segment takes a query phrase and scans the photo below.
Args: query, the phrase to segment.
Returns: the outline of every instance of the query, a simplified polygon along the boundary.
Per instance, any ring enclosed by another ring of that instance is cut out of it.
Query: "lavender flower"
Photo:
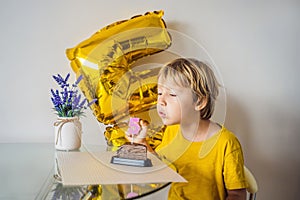
[[[87,99],[85,98],[81,100],[81,96],[78,91],[78,85],[83,78],[82,74],[78,78],[72,85],[71,87],[69,83],[68,84],[69,77],[70,79],[70,75],[69,72],[65,78],[64,78],[59,74],[51,76],[53,77],[53,78],[60,87],[60,91],[51,89],[51,100],[53,104],[54,108],[53,108],[56,112],[59,117],[68,117],[81,116],[83,113],[83,109],[85,109],[90,106],[98,100],[94,99],[86,105],[85,104],[87,103]]]

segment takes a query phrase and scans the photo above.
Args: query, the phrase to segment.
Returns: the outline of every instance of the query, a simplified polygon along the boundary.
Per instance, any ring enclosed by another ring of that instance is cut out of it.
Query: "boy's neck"
[[[187,140],[192,141],[203,141],[208,138],[210,126],[211,123],[210,120],[201,120],[197,122],[193,122],[189,124],[181,124],[181,131],[183,135]]]

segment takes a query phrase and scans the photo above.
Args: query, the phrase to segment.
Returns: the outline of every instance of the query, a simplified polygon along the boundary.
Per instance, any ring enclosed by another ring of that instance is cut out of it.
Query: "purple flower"
[[[76,81],[75,83],[76,87],[83,78],[83,76],[81,74]]]
[[[79,116],[83,114],[83,109],[85,109],[97,101],[94,99],[89,103],[88,104],[86,108],[85,104],[87,103],[87,99],[85,99],[81,100],[81,94],[79,94],[78,88],[77,86],[79,83],[83,78],[82,74],[78,78],[72,85],[71,87],[69,83],[68,84],[69,77],[70,79],[70,75],[69,72],[65,78],[64,78],[59,74],[51,76],[53,77],[53,78],[60,87],[60,91],[51,89],[51,100],[53,104],[54,108],[53,109],[55,110],[59,117],[70,117]]]
[[[89,107],[93,104],[97,102],[97,99],[93,99],[93,100],[89,102],[87,106]]]

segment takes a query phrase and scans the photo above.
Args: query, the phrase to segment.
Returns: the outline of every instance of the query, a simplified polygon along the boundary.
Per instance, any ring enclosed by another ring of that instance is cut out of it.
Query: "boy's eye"
[[[178,96],[176,94],[172,93],[170,93],[170,96],[174,97]]]

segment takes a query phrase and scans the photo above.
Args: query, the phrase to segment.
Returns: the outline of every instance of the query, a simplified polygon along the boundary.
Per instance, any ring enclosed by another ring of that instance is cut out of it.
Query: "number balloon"
[[[171,38],[166,28],[166,24],[162,18],[164,11],[156,11],[152,12],[148,12],[143,15],[135,16],[130,19],[116,22],[101,29],[87,39],[72,48],[66,50],[66,54],[73,70],[78,76],[83,75],[83,79],[79,85],[80,88],[89,101],[96,98],[98,101],[94,104],[90,106],[98,121],[105,124],[110,124],[115,126],[107,129],[105,135],[107,140],[116,145],[120,145],[125,141],[123,132],[118,123],[123,121],[131,116],[135,116],[141,113],[146,112],[155,107],[157,95],[156,92],[156,84],[155,80],[158,71],[157,68],[149,68],[142,70],[134,70],[133,63],[141,58],[158,53],[167,49],[171,44]],[[119,136],[112,141],[112,134]]]

